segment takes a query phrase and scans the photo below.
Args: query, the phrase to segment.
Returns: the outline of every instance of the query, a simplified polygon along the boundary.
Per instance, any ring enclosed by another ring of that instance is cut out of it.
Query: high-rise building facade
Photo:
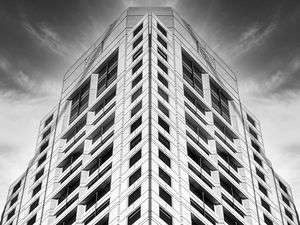
[[[61,97],[57,106],[41,122],[35,154],[25,173],[11,185],[1,220],[3,225],[27,225],[42,224],[69,225],[73,224],[98,225],[166,224],[171,225],[300,225],[289,185],[275,173],[270,162],[266,157],[259,122],[242,104],[239,97],[236,77],[230,69],[206,44],[178,14],[170,8],[129,8],[118,18],[96,42],[69,70],[64,76]]]

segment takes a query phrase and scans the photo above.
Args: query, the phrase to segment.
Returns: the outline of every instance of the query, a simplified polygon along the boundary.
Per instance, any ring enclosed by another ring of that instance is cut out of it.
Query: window
[[[15,213],[15,208],[9,212],[7,216],[7,221],[13,217]]]
[[[141,110],[142,106],[142,101],[140,101],[131,111],[131,117],[133,117],[137,112]]]
[[[264,182],[265,180],[265,176],[257,167],[256,169],[256,173]]]
[[[47,155],[46,153],[45,155],[38,160],[38,162],[37,167],[38,167],[45,162]]]
[[[171,195],[166,192],[163,188],[159,187],[159,196],[166,202],[171,206],[172,206],[172,199]]]
[[[45,121],[44,126],[45,127],[50,124],[50,123],[53,119],[53,113],[52,115],[48,117]]]
[[[157,35],[157,39],[160,43],[160,44],[166,48],[167,50],[167,43],[161,36]]]
[[[273,223],[271,219],[269,219],[265,214],[264,216],[264,222],[268,225],[273,225]]]
[[[287,187],[280,181],[279,180],[279,185],[282,190],[286,193],[288,194]]]
[[[210,83],[211,89],[211,93],[212,105],[215,110],[229,123],[231,123],[230,117],[229,104],[229,98],[226,92],[224,91],[219,87],[211,81]]]
[[[160,168],[159,169],[159,177],[163,180],[170,186],[171,186],[171,177],[164,171]]]
[[[251,125],[252,124],[255,128],[256,127],[255,120],[247,114],[247,119]]]
[[[107,200],[103,203],[96,209],[90,214],[84,222],[84,225],[87,225],[88,224],[98,215],[106,208],[109,206],[110,200],[109,198],[108,200]],[[101,223],[96,225],[108,225],[108,222],[107,220],[107,223],[103,223],[103,224]],[[108,220],[108,216],[103,217],[106,218]],[[102,220],[101,218],[101,220],[100,223]]]
[[[204,70],[196,63],[193,61],[191,57],[187,55],[188,54],[183,51],[182,52],[182,60],[183,60],[182,64],[183,74],[183,78],[200,94],[203,98],[203,89],[202,78],[202,74]]]
[[[158,88],[158,92],[161,97],[166,101],[169,102],[169,99],[167,93],[163,91],[159,86]]]
[[[159,72],[158,74],[158,79],[167,89],[168,87],[168,82]]]
[[[166,53],[159,47],[157,47],[157,51],[162,58],[167,61],[168,61],[168,58]]]
[[[132,156],[129,161],[129,167],[131,167],[138,161],[139,161],[140,158],[141,160],[141,150],[140,150]]]
[[[290,201],[282,194],[281,193],[282,199],[288,206],[290,206]]]
[[[254,159],[262,168],[263,163],[262,165],[262,160],[257,156],[254,154]]]
[[[259,183],[258,184],[259,190],[266,196],[268,196],[267,189]]]
[[[71,108],[69,124],[70,124],[85,110],[88,106],[89,92],[90,82],[88,82],[88,83],[84,85],[76,91],[71,100]]]
[[[269,212],[271,213],[270,205],[265,201],[261,198],[261,203],[264,208]]]
[[[132,68],[132,73],[133,75],[136,71],[137,73],[137,71],[142,65],[143,64],[142,59]]]
[[[141,195],[141,187],[138,188],[131,194],[130,195],[128,198],[128,206],[129,206],[135,202]]]
[[[129,178],[129,186],[130,186],[141,177],[141,168],[140,168],[134,172]]]
[[[168,118],[169,116],[169,111],[159,100],[158,102],[158,107]]]
[[[164,71],[165,74],[168,74],[168,69],[159,59],[157,63],[158,63],[158,65],[162,71]]]
[[[37,200],[33,202],[30,206],[29,212],[31,212],[37,207],[39,203],[39,199],[37,199]]]
[[[43,144],[41,145],[40,149],[40,153],[44,151],[48,146],[49,144],[49,140],[48,140]]]
[[[10,208],[18,199],[18,195],[17,195],[11,200],[10,204]]]
[[[204,116],[205,114],[205,110],[201,104],[197,99],[199,98],[197,97],[185,86],[184,89],[184,94],[187,99],[196,107],[196,112],[198,112],[198,109]],[[186,104],[185,104],[186,106],[188,105]],[[189,108],[190,110],[190,107]]]
[[[128,225],[131,225],[135,223],[141,216],[141,209],[140,207],[137,209],[128,216]]]
[[[159,207],[159,216],[166,224],[171,225],[172,225],[172,218],[170,214],[165,211],[162,207]]]
[[[33,225],[36,221],[36,215],[34,215],[27,223],[27,225]]]
[[[138,118],[131,126],[131,133],[135,131],[142,123],[142,116]]]
[[[141,23],[133,32],[133,36],[135,36],[141,31],[143,27],[143,23]]]
[[[252,140],[251,139],[251,144],[254,149],[258,152],[260,153],[260,148],[258,144],[257,144]]]
[[[142,133],[138,134],[137,136],[131,140],[130,145],[130,150],[132,150],[142,139]]]
[[[160,32],[165,36],[167,36],[167,33],[165,29],[158,23],[157,22],[157,27]]]
[[[118,51],[117,51],[113,53],[112,54],[100,67],[98,74],[97,97],[98,96],[114,81],[117,77],[118,57]]]
[[[293,221],[293,216],[291,212],[287,209],[285,207],[285,213],[288,218],[289,216],[289,219]]]
[[[132,102],[135,100],[141,95],[142,91],[142,87],[139,88],[139,89],[132,94],[131,101]]]
[[[33,192],[32,197],[36,195],[41,189],[42,185],[42,183],[38,184],[33,190]]]
[[[133,50],[136,46],[140,45],[139,44],[143,39],[143,35],[140,35],[133,43]]]
[[[140,73],[132,82],[132,88],[134,88],[142,79],[142,73]]]
[[[36,182],[44,173],[44,168],[43,168],[36,174],[35,179]]]
[[[133,61],[141,55],[143,51],[143,47],[141,47],[134,53],[133,57]]]
[[[158,123],[163,129],[169,133],[170,129],[169,131],[169,126],[162,118],[158,116]]]
[[[170,143],[168,139],[163,136],[163,135],[159,133],[158,136],[159,141],[167,148],[170,150]]]
[[[171,161],[169,157],[161,150],[159,150],[159,158],[169,167],[171,167]]]
[[[13,190],[13,194],[14,193],[20,188],[21,184],[22,181],[20,181],[14,186]]]
[[[49,128],[43,133],[42,138],[43,139],[45,139],[51,132],[51,127]]]
[[[249,126],[249,132],[254,138],[258,140],[258,136],[256,132],[251,128]]]

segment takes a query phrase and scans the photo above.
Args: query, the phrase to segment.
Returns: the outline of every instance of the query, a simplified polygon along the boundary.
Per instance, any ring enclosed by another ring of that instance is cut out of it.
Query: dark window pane
[[[133,43],[133,50],[143,39],[143,35],[140,35]]]
[[[157,34],[157,39],[162,45],[163,46],[167,49],[167,43],[163,38],[158,35]]]
[[[158,123],[163,129],[169,133],[169,125],[160,117],[158,117]]]
[[[131,140],[130,145],[130,150],[132,150],[142,139],[142,133],[139,133],[136,137]]]
[[[131,225],[135,223],[141,216],[141,211],[140,207],[137,209],[132,213],[128,216],[128,225]]]
[[[168,88],[168,82],[159,72],[158,74],[158,79],[164,86]]]
[[[168,118],[169,116],[169,111],[159,100],[158,102],[158,107]]]
[[[172,225],[172,218],[170,214],[165,211],[165,210],[160,207],[159,210],[159,216],[166,224],[171,225]]]
[[[139,161],[140,158],[141,160],[141,150],[138,151],[138,152],[133,155],[130,159],[129,163],[129,167],[131,167],[138,161]]]
[[[164,153],[163,152],[162,150],[159,150],[159,158],[169,167],[171,167],[171,161],[169,157]]]
[[[169,99],[167,93],[163,91],[159,86],[158,88],[158,92],[161,97],[166,101],[169,102]]]
[[[142,23],[134,30],[133,35],[134,36],[135,36],[141,31],[143,27],[143,23]]]
[[[171,186],[171,177],[164,171],[160,168],[159,169],[159,177],[163,180],[170,186]]]
[[[165,74],[168,74],[168,69],[159,59],[158,62],[158,66],[162,69],[160,70],[164,71]]]
[[[163,136],[163,135],[159,133],[158,135],[159,137],[158,138],[161,143],[167,148],[170,150],[170,143],[168,139]]]
[[[167,55],[162,49],[158,47],[157,50],[157,51],[162,58],[167,61],[168,61],[168,59]]]
[[[141,168],[140,168],[132,174],[129,178],[129,186],[130,186],[137,180],[141,177]]]
[[[38,199],[30,205],[30,209],[29,212],[31,212],[37,207],[39,203],[39,199]]]
[[[130,195],[128,198],[128,206],[129,206],[137,200],[141,195],[141,187],[138,188],[131,194]]]
[[[131,111],[131,117],[133,117],[140,109],[141,111],[142,105],[142,101],[140,101]]]
[[[140,73],[132,82],[132,88],[136,86],[142,79],[142,73]]]
[[[131,101],[132,102],[138,98],[142,93],[142,87],[139,88],[139,89],[132,94]]]
[[[167,36],[167,33],[165,29],[158,23],[157,22],[157,27],[160,32],[165,36]]]
[[[132,74],[134,74],[142,65],[143,64],[142,59],[132,68]]]
[[[159,187],[159,196],[166,202],[171,206],[172,206],[172,199],[171,195],[166,192],[163,188]]]
[[[141,47],[134,53],[133,57],[133,61],[141,55],[143,51],[143,47]]]
[[[142,123],[142,117],[139,117],[131,126],[131,133],[135,131]]]

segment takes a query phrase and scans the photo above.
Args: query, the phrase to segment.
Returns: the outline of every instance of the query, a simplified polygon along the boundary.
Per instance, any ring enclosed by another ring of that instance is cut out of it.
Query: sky
[[[0,160],[0,213],[3,209],[9,185],[24,172],[34,153],[40,120],[58,103],[64,73],[124,10],[130,6],[171,6],[180,14],[209,45],[237,74],[240,94],[242,101],[253,114],[260,119],[266,153],[278,174],[291,185],[297,208],[300,210],[300,72],[300,0],[251,0],[173,0],[111,0],[107,1],[91,0],[25,0],[0,0]]]

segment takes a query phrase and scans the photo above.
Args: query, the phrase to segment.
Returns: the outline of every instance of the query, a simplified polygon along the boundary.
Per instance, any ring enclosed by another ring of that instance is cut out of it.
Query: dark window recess
[[[165,29],[158,23],[157,22],[157,27],[160,32],[165,36],[167,36],[167,33]]]
[[[33,225],[36,221],[36,215],[34,215],[27,223],[27,225]]]
[[[286,193],[288,194],[287,187],[280,181],[279,180],[279,185],[282,190]]]
[[[202,77],[202,73],[204,73],[204,71],[201,66],[200,66],[192,60],[193,59],[189,56],[183,50],[182,55],[182,60],[183,60],[182,64],[183,74],[183,78],[200,94],[203,98],[203,90]]]
[[[76,136],[79,132],[80,131],[83,129],[86,124],[86,115],[84,119],[82,119],[73,126],[68,133],[68,134],[63,137],[68,142]]]
[[[193,184],[196,183],[193,179],[191,183],[190,181],[190,188],[191,192],[195,194],[199,199],[201,199],[202,202],[212,210],[214,211],[214,204],[212,200],[212,197],[207,194],[201,186],[197,187]]]
[[[169,167],[171,167],[171,161],[169,157],[161,150],[159,150],[159,158]]]
[[[20,181],[14,186],[13,190],[13,194],[14,193],[20,188],[21,184],[22,181]]]
[[[128,200],[128,206],[129,206],[135,202],[141,195],[141,187],[137,188],[134,192],[129,195]]]
[[[139,44],[143,39],[143,35],[140,35],[133,43],[133,50],[138,44],[139,46]]]
[[[169,102],[169,98],[168,94],[159,87],[158,88],[158,92],[161,97],[167,102]]]
[[[282,194],[281,193],[282,199],[288,206],[290,206],[290,201]]]
[[[90,82],[89,82],[86,84],[78,90],[76,92],[73,98],[68,100],[72,101],[71,102],[71,108],[69,124],[71,124],[84,110],[88,107],[89,93]]]
[[[220,181],[221,187],[227,191],[228,193],[229,194],[236,200],[241,204],[242,204],[242,200],[245,199],[245,198],[237,188],[226,179],[222,178]],[[226,198],[225,195],[224,197]],[[241,215],[243,214],[242,212]],[[229,201],[231,201],[230,199]]]
[[[162,135],[163,134],[158,133],[158,138],[161,143],[168,149],[170,150],[170,142],[167,138]]]
[[[249,126],[249,132],[254,138],[258,140],[258,136],[256,132],[251,128]]]
[[[256,173],[264,182],[265,180],[265,176],[257,167],[256,169]]]
[[[215,219],[206,211],[205,210],[205,209],[198,204],[192,199],[191,198],[191,202],[190,200],[192,206],[201,214],[208,220],[212,223],[211,224],[215,225],[216,223]],[[194,223],[197,224],[205,225],[205,224],[201,222],[200,224],[198,221],[199,221],[197,218],[197,221],[198,223]],[[193,223],[192,223],[192,225],[195,224]]]
[[[141,177],[141,168],[140,168],[134,172],[129,178],[129,186],[130,186]]]
[[[89,172],[89,176],[95,172],[101,166],[112,156],[113,152],[113,146],[112,144],[109,146],[104,150],[100,154],[100,155],[91,162],[89,167],[87,168]]]
[[[269,219],[265,214],[264,216],[264,222],[268,225],[273,225],[273,223],[271,219]]]
[[[50,125],[50,123],[53,119],[53,113],[52,115],[48,117],[45,121],[44,126],[45,128],[49,123]]]
[[[143,23],[141,23],[133,32],[133,36],[135,36],[141,31],[143,27]]]
[[[268,194],[267,190],[264,186],[259,183],[258,182],[258,187],[261,192],[266,196],[268,196]]]
[[[158,115],[158,123],[163,129],[169,133],[170,131],[169,125],[160,117]]]
[[[96,204],[99,200],[105,196],[110,190],[111,186],[110,178],[108,178],[99,186],[98,186],[96,190],[91,193],[87,198],[86,207],[86,211]]]
[[[139,57],[142,53],[143,51],[143,47],[141,47],[134,53],[133,57],[133,61]]]
[[[293,216],[291,212],[287,209],[285,207],[285,213],[288,218],[293,221]]]
[[[169,116],[169,111],[159,100],[158,102],[158,107],[168,118]]]
[[[171,186],[171,177],[163,170],[159,167],[159,177],[163,180],[170,186]]]
[[[198,151],[191,147],[189,143],[187,146],[188,154],[188,156],[198,165],[209,175],[211,175],[211,168],[210,170],[209,166],[204,158],[200,155]]]
[[[42,138],[43,139],[45,139],[51,132],[51,127],[49,128],[43,133]]]
[[[74,162],[83,154],[83,150],[79,150],[81,151],[72,152],[72,154],[71,154],[64,160],[63,164],[62,164],[57,167],[61,167],[62,168],[62,172],[63,172],[73,164],[73,162]]]
[[[256,126],[256,124],[254,119],[247,114],[247,119],[251,125],[252,124],[255,128]]]
[[[132,124],[130,129],[131,133],[135,131],[142,123],[142,116],[140,117]]]
[[[132,88],[134,88],[142,79],[142,73],[140,73],[132,82]]]
[[[118,57],[118,53],[117,51],[113,53],[112,54],[99,68],[100,68],[98,71],[98,79],[97,92],[97,96],[99,96],[117,77]]]
[[[199,110],[204,116],[205,114],[205,110],[201,105],[197,99],[199,99],[195,96],[194,96],[192,92],[190,92],[190,95],[187,90],[188,90],[185,86],[184,93],[185,97],[196,107],[196,113]]]
[[[80,183],[80,178],[78,177],[76,178],[71,181],[61,190],[57,196],[55,196],[55,199],[58,199],[58,204],[59,204],[65,200],[69,195],[79,187]]]
[[[115,117],[114,113],[110,115],[97,129],[93,134],[92,141],[92,143],[94,143],[102,137],[103,137],[106,132],[114,125]],[[104,139],[101,140],[104,141]]]
[[[258,144],[257,144],[252,140],[251,139],[251,144],[254,149],[260,153],[260,148]]]
[[[270,205],[265,201],[261,198],[261,203],[264,208],[269,212],[271,213]]]
[[[18,195],[17,195],[11,200],[10,204],[10,208],[15,202],[17,202],[18,199]]]
[[[38,164],[37,165],[38,167],[43,163],[45,162],[47,155],[46,153],[45,155],[38,160]]]
[[[135,223],[141,216],[141,209],[140,207],[138,208],[128,216],[128,225],[131,225]]]
[[[9,212],[7,216],[7,221],[12,218],[15,214],[15,208]]]
[[[105,215],[105,217],[101,219],[100,218],[100,222],[99,220],[95,225],[109,225],[109,214]]]
[[[233,157],[226,151],[224,151],[220,150],[218,146],[220,144],[217,144],[217,154],[232,168],[237,172],[238,172],[238,168],[241,167],[240,165],[236,164],[236,162],[234,158],[235,157]]]
[[[158,79],[164,86],[168,88],[168,82],[159,72],[158,74]]]
[[[116,86],[115,86],[111,89],[110,90],[112,91],[110,91],[98,101],[97,105],[98,105],[95,110],[95,114],[98,114],[102,109],[103,114],[106,112],[103,110],[106,105],[108,105],[108,104],[116,95]]]
[[[172,198],[170,194],[163,189],[164,188],[159,187],[159,196],[167,203],[171,206],[172,206]]]
[[[96,209],[95,211],[90,214],[84,222],[84,225],[87,225],[88,224],[98,215],[106,208],[109,206],[110,199],[107,200]],[[108,216],[106,216],[104,217],[108,219]],[[105,224],[106,225],[105,222],[103,225]],[[107,224],[108,225],[108,221]]]
[[[206,225],[201,221],[193,214],[191,215],[192,219],[191,217],[192,223],[192,225]],[[215,223],[212,224],[215,225]]]
[[[157,39],[163,47],[167,49],[167,43],[161,36],[157,35]]]
[[[131,117],[133,117],[136,113],[142,109],[142,101],[140,101],[131,111]]]
[[[167,61],[168,61],[168,58],[166,53],[159,47],[157,47],[157,51],[162,58]]]
[[[189,116],[186,112],[186,123],[190,129],[191,129],[195,132],[197,136],[201,138],[204,142],[208,144],[208,139],[206,135],[204,134],[203,129],[200,125],[191,118],[191,116]]]
[[[132,94],[131,98],[131,102],[135,101],[142,93],[142,87],[139,88],[139,89]]]
[[[132,156],[129,161],[129,167],[131,167],[138,161],[139,161],[140,158],[141,160],[141,150],[140,150]]]
[[[40,149],[40,153],[44,151],[48,146],[49,144],[49,140],[46,141],[46,142],[41,145]]]
[[[172,225],[172,216],[161,207],[159,207],[159,216],[166,224],[171,225]]]
[[[141,68],[142,64],[143,64],[142,59],[132,68],[132,74],[136,73],[139,68]]]
[[[30,208],[29,212],[31,212],[37,207],[39,203],[39,199],[37,199],[37,200],[33,202],[30,206]]]
[[[35,176],[35,181],[37,181],[44,173],[44,168],[42,168]]]
[[[254,154],[254,160],[262,167],[263,166],[262,161],[259,157]]]
[[[168,69],[159,59],[157,63],[158,63],[158,65],[165,74],[168,74]]]
[[[241,223],[237,218],[236,220],[235,216],[228,211],[226,210],[224,210],[224,220],[227,224],[232,225],[244,225],[244,223]]]
[[[229,107],[229,100],[230,100],[226,92],[225,92],[219,87],[211,81],[210,83],[211,89],[211,93],[212,105],[215,110],[229,123],[231,123]]]
[[[76,213],[77,215],[76,209],[72,211],[63,218],[60,222],[56,223],[56,225],[72,225],[76,220]]]
[[[130,145],[130,150],[132,150],[142,139],[142,133],[139,133],[138,135],[131,140]]]

